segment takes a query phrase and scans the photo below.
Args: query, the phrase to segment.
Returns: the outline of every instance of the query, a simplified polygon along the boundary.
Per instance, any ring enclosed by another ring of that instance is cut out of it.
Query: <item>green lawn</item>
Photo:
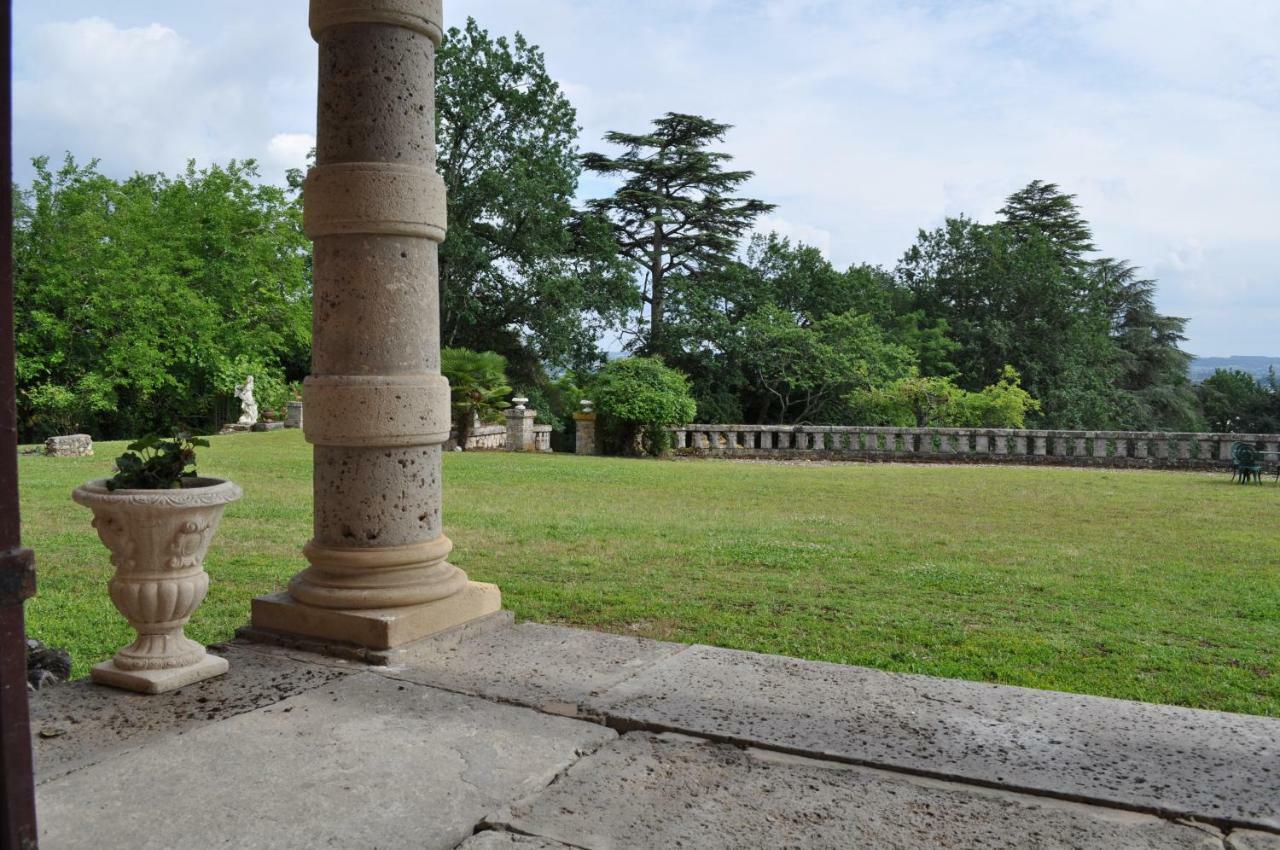
[[[446,529],[455,542],[454,561],[475,579],[500,583],[506,606],[525,619],[883,668],[1259,714],[1280,716],[1280,486],[1238,487],[1221,475],[1032,468],[907,465],[781,465],[710,461],[660,461],[473,453],[446,457]],[[206,564],[213,578],[208,599],[188,629],[205,643],[226,640],[247,618],[251,596],[280,588],[304,563],[298,551],[311,532],[310,451],[298,431],[213,438],[200,471],[230,477],[245,487],[245,499],[229,508]],[[40,593],[27,608],[33,635],[73,651],[77,675],[130,639],[130,630],[107,599],[108,558],[89,525],[89,513],[68,499],[76,483],[106,474],[123,444],[102,443],[93,459],[21,458],[24,542],[37,552]]]

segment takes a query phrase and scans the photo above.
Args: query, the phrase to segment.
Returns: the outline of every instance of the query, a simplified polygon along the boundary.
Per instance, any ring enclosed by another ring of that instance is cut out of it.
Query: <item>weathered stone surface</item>
[[[563,841],[584,848],[651,848],[834,847],[901,848],[973,847],[992,848],[1196,848],[1218,850],[1223,846],[1216,831],[1184,826],[1151,816],[969,786],[670,735],[629,734],[575,765],[562,779],[542,793],[496,814],[493,823],[542,838]]]
[[[538,424],[534,424],[532,428],[534,447],[536,451],[548,453],[553,451],[551,442],[553,430],[552,425]]]
[[[438,246],[447,231],[445,185],[436,168],[434,62],[441,36],[442,8],[438,0],[312,0],[310,26],[319,48],[316,160],[304,184],[304,231],[313,241],[312,373],[304,381],[305,437],[314,447],[314,538],[303,551],[311,566],[290,580],[287,600],[267,596],[254,601],[252,626],[382,649],[416,640],[499,608],[497,587],[468,582],[465,574],[445,560],[450,547],[441,527],[441,449],[450,433],[449,385],[440,371]]]
[[[48,456],[63,457],[93,456],[92,438],[88,433],[48,437],[44,445],[44,454]]]
[[[1230,714],[912,675],[696,646],[676,655],[589,701],[586,708],[607,714],[620,723],[685,732],[900,769],[1245,826],[1280,829],[1280,719]]]
[[[160,695],[139,695],[97,685],[84,678],[33,694],[30,701],[32,736],[37,778],[44,782],[127,751],[152,744],[160,739],[278,702],[346,675],[340,666],[311,666],[230,646],[222,651],[232,662],[228,674]]]
[[[1280,435],[1257,434],[1054,431],[1010,429],[896,428],[872,426],[694,424],[672,428],[677,454],[775,458],[778,448],[805,459],[837,459],[1000,462],[1126,468],[1221,469],[1229,467],[1231,445],[1240,440],[1273,451],[1280,442]]]
[[[596,413],[588,411],[582,411],[572,414],[575,421],[575,453],[582,455],[597,455],[596,426]],[[677,448],[685,448],[684,439],[686,432],[680,430],[677,434]]]
[[[572,850],[571,846],[558,842],[496,830],[486,830],[468,839],[459,846],[458,850]]]
[[[521,405],[505,411],[506,425],[507,432],[505,446],[506,451],[529,452],[537,450],[534,434],[534,421],[537,411],[526,409]]]
[[[266,432],[278,430],[282,430],[285,426],[285,422],[267,421],[259,421],[251,425],[250,430],[254,432]]]
[[[1280,850],[1280,835],[1273,833],[1266,833],[1250,830],[1235,830],[1228,835],[1226,841],[1226,850]]]
[[[568,716],[577,715],[582,703],[686,648],[682,645],[596,632],[528,623],[474,636],[463,634],[414,643],[400,658],[392,675],[425,684],[525,705]]]
[[[243,384],[237,385],[234,390],[234,395],[242,402],[242,412],[237,424],[251,426],[258,422],[259,412],[259,407],[254,396],[254,377],[249,374]]]
[[[455,848],[488,812],[539,791],[574,760],[616,736],[610,729],[398,682],[365,672],[254,712],[229,719],[42,784],[39,789],[42,846],[64,848],[163,848],[212,845],[239,848],[390,847]]]
[[[345,663],[352,661],[375,667],[394,667],[402,664],[404,658],[413,652],[419,642],[441,640],[459,640],[462,633],[473,635],[510,627],[515,620],[511,611],[499,610],[488,615],[469,620],[459,625],[414,642],[387,649],[374,649],[349,642],[274,631],[248,626],[237,628],[236,636],[246,645],[251,645],[255,652],[274,654],[310,663],[329,664],[338,661]]]
[[[204,646],[184,635],[184,626],[204,599],[210,580],[202,564],[226,506],[242,497],[240,486],[222,478],[186,478],[183,487],[165,490],[111,489],[106,479],[93,480],[76,488],[71,498],[93,512],[93,524],[116,569],[108,584],[111,601],[138,634],[135,641],[117,651],[111,659],[91,668],[91,678],[101,683],[152,694],[179,688],[227,672],[226,659],[208,657]]]
[[[122,668],[112,658],[91,667],[91,678],[95,683],[152,695],[174,690],[225,674],[228,669],[228,661],[220,656],[206,654],[194,662],[177,668],[131,670]]]
[[[500,588],[492,584],[468,581],[458,593],[428,603],[397,608],[365,609],[329,609],[300,603],[287,593],[277,593],[255,598],[251,604],[253,626],[257,629],[351,643],[375,650],[392,648],[491,614],[501,609]]]

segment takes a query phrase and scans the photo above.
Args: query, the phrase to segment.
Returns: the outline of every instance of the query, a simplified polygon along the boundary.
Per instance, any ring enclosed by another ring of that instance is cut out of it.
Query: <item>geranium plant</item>
[[[116,474],[107,481],[107,488],[113,491],[119,489],[181,489],[187,479],[194,479],[197,475],[195,451],[196,447],[209,447],[209,441],[183,433],[177,433],[170,439],[163,439],[155,434],[150,434],[128,445],[127,451],[116,459]]]

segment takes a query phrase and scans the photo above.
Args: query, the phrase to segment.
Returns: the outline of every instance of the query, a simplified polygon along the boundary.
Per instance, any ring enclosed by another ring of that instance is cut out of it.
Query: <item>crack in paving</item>
[[[607,713],[586,712],[574,715],[571,719],[603,726],[623,735],[630,733],[679,734],[710,743],[730,745],[745,750],[760,750],[822,762],[868,768],[955,784],[1098,807],[1120,812],[1150,815],[1175,824],[1195,828],[1221,841],[1231,830],[1248,829],[1271,834],[1271,830],[1250,825],[1246,827],[1229,819],[1213,820],[1174,810],[1118,804],[1114,801],[1064,792],[1055,792],[1013,783],[985,780],[939,771],[929,771],[871,759],[860,759],[764,742],[738,736],[718,734],[650,721],[644,721]],[[542,706],[525,701],[399,677],[385,668],[371,668],[368,672],[393,680],[555,716],[567,716],[559,713],[547,711]],[[590,753],[582,755],[555,776],[541,789],[524,799],[532,799],[560,781],[570,769],[608,744],[604,742]],[[494,824],[486,819],[479,824],[507,829],[506,824]],[[530,837],[551,840],[544,836],[530,833]]]
[[[1217,836],[1234,829],[1246,828],[1271,833],[1269,829],[1252,825],[1243,826],[1229,819],[1214,820],[1196,816],[1180,811],[1133,805],[1123,805],[1107,799],[989,780],[939,771],[933,771],[895,764],[890,762],[824,753],[731,735],[725,735],[650,721],[641,721],[609,714],[602,723],[622,735],[637,732],[660,734],[679,734],[746,749],[755,749],[839,764],[869,768],[978,788],[983,788],[1094,806],[1124,812],[1147,814],[1174,823],[1212,825]]]

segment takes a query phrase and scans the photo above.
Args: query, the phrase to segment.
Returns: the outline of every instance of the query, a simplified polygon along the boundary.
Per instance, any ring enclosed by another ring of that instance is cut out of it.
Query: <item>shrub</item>
[[[91,415],[87,409],[86,395],[56,384],[45,383],[33,386],[23,392],[25,408],[28,412],[28,435],[38,440],[51,435],[68,434],[77,430]]]
[[[977,393],[964,393],[959,400],[957,415],[961,427],[992,428],[1024,428],[1027,414],[1041,411],[1041,404],[1020,386],[1020,374],[1014,367],[1007,365],[1003,369],[1001,379],[995,384],[987,386]]]
[[[1020,376],[1012,366],[1005,366],[1000,381],[975,393],[956,386],[950,378],[916,376],[895,381],[886,385],[852,393],[846,398],[861,424],[907,427],[1024,428],[1027,414],[1041,410],[1039,402],[1020,386]]]
[[[611,361],[596,375],[590,394],[604,423],[603,435],[606,449],[628,453],[660,454],[669,448],[670,436],[666,428],[690,423],[697,409],[686,376],[666,366],[657,358],[634,357]]]

